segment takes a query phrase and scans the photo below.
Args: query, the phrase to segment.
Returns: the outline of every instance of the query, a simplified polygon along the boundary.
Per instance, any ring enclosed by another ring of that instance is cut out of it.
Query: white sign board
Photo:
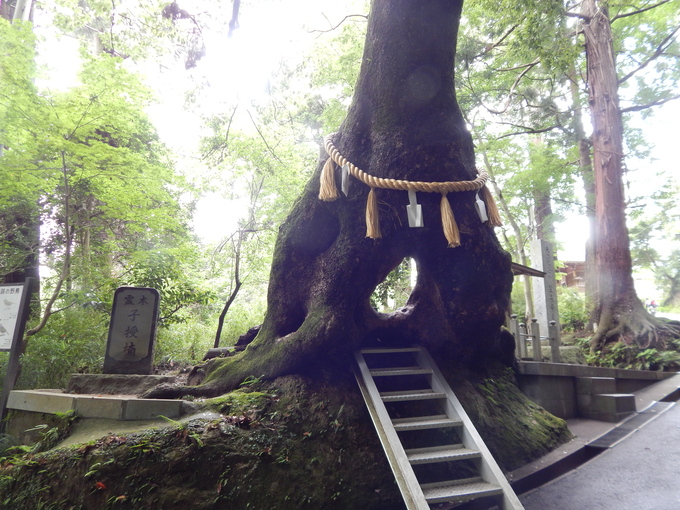
[[[24,290],[24,285],[2,285],[0,288],[0,351],[11,351],[13,338],[20,319],[19,313],[21,300]]]

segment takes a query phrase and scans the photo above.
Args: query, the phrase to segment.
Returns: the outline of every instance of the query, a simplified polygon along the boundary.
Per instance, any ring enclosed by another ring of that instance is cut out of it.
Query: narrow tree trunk
[[[536,238],[550,242],[554,242],[555,238],[554,220],[552,211],[550,191],[543,186],[536,186],[534,183],[533,194],[533,215],[535,226]],[[545,142],[542,135],[534,135],[531,140],[530,147],[531,164],[534,165],[536,160],[536,156],[545,149]]]
[[[536,225],[536,238],[554,243],[555,235],[550,195],[542,190],[534,190],[534,218]]]
[[[515,236],[515,248],[519,264],[529,266],[527,259],[525,249],[525,238],[501,191],[496,182],[493,169],[488,159],[486,152],[482,154],[486,169],[490,177],[491,185],[499,206],[504,213],[512,229]],[[525,320],[527,324],[535,317],[535,313],[532,292],[532,287],[531,276],[527,275],[521,275],[523,286],[525,302]]]
[[[667,307],[677,307],[680,303],[680,275],[673,276],[664,272],[664,277],[669,284],[669,288],[668,293],[663,302],[662,301],[662,306]]]
[[[239,235],[234,245],[234,276],[233,287],[230,294],[225,303],[218,319],[218,325],[215,336],[213,348],[218,348],[220,343],[223,328],[227,313],[235,300],[241,288],[243,282],[240,277],[241,250],[245,235],[247,235],[242,228],[234,235]]]
[[[369,187],[352,178],[347,196],[328,203],[318,199],[320,171],[325,158],[280,230],[274,254],[268,296],[268,308],[260,334],[240,356],[215,361],[203,387],[179,389],[175,393],[214,394],[233,388],[249,375],[272,377],[350,361],[351,351],[368,344],[423,344],[442,359],[481,365],[491,358],[512,359],[514,346],[502,343],[500,332],[509,303],[512,280],[509,256],[500,247],[491,227],[481,222],[474,209],[475,191],[448,194],[460,231],[462,246],[450,249],[442,231],[440,208],[441,194],[418,193],[426,226],[410,229],[406,218],[407,192],[377,189],[382,239],[366,238],[365,211]],[[374,0],[371,13],[361,70],[350,112],[333,140],[341,154],[361,169],[376,177],[423,181],[474,180],[476,173],[472,140],[456,102],[453,75],[456,37],[462,6],[462,0]],[[380,314],[370,306],[370,297],[377,285],[406,257],[414,257],[418,271],[417,282],[406,306],[393,314]]]
[[[582,180],[585,197],[585,209],[584,213],[588,224],[588,236],[585,248],[585,296],[588,309],[592,307],[595,301],[595,293],[597,274],[595,259],[595,193],[590,139],[586,137],[583,120],[583,108],[579,90],[577,72],[573,67],[569,73],[572,108],[574,112],[572,126],[579,153],[578,168]]]
[[[595,256],[596,225],[595,212],[595,192],[594,179],[591,155],[591,146],[590,141],[584,138],[579,138],[579,164],[580,172],[584,187],[586,203],[585,215],[587,220],[588,228],[588,236],[585,248],[585,295],[587,305],[590,309],[596,301],[597,275],[597,266]]]

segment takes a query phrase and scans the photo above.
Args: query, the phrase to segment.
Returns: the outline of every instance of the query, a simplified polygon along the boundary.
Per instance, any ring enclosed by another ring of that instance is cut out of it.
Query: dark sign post
[[[160,298],[157,290],[152,288],[132,287],[120,287],[115,291],[103,372],[107,374],[150,374],[153,366],[153,359]]]
[[[0,284],[0,351],[10,352],[5,378],[0,397],[0,419],[4,420],[7,412],[6,407],[10,392],[14,387],[20,371],[20,357],[24,349],[23,335],[30,310],[30,301],[35,285],[35,279],[28,277],[24,283],[8,284]],[[4,428],[4,421],[3,421],[0,428]]]

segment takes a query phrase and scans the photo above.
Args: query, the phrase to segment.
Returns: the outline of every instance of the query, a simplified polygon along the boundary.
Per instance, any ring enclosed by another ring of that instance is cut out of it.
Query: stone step
[[[612,377],[576,377],[577,387],[577,395],[584,395],[612,394],[617,392],[616,383],[616,379]]]
[[[103,395],[62,393],[58,390],[15,390],[10,392],[7,405],[8,409],[49,414],[64,413],[73,410],[77,416],[84,418],[98,418],[118,420],[144,420],[155,419],[162,415],[168,418],[175,419],[181,416],[182,400],[152,399],[143,399],[130,395]]]
[[[177,378],[175,375],[150,375],[128,374],[72,374],[66,389],[66,393],[85,394],[92,394],[97,395],[101,394],[112,395],[139,395],[161,384],[171,384],[175,382]]]
[[[583,417],[601,421],[618,422],[633,414],[637,411],[636,408],[635,396],[631,394],[611,393],[607,394],[585,395],[577,395],[577,402],[579,410],[579,414]]]

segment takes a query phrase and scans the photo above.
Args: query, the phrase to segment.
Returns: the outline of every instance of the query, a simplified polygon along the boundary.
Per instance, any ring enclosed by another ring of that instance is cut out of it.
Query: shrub
[[[559,313],[562,330],[569,332],[575,332],[584,330],[588,322],[585,299],[583,295],[570,288],[563,287],[559,287],[557,292]]]
[[[109,316],[93,308],[71,307],[51,316],[45,327],[36,335],[28,338],[28,347],[21,361],[22,367],[17,389],[36,388],[62,388],[67,385],[70,374],[75,372],[86,373],[101,373],[106,346]]]

